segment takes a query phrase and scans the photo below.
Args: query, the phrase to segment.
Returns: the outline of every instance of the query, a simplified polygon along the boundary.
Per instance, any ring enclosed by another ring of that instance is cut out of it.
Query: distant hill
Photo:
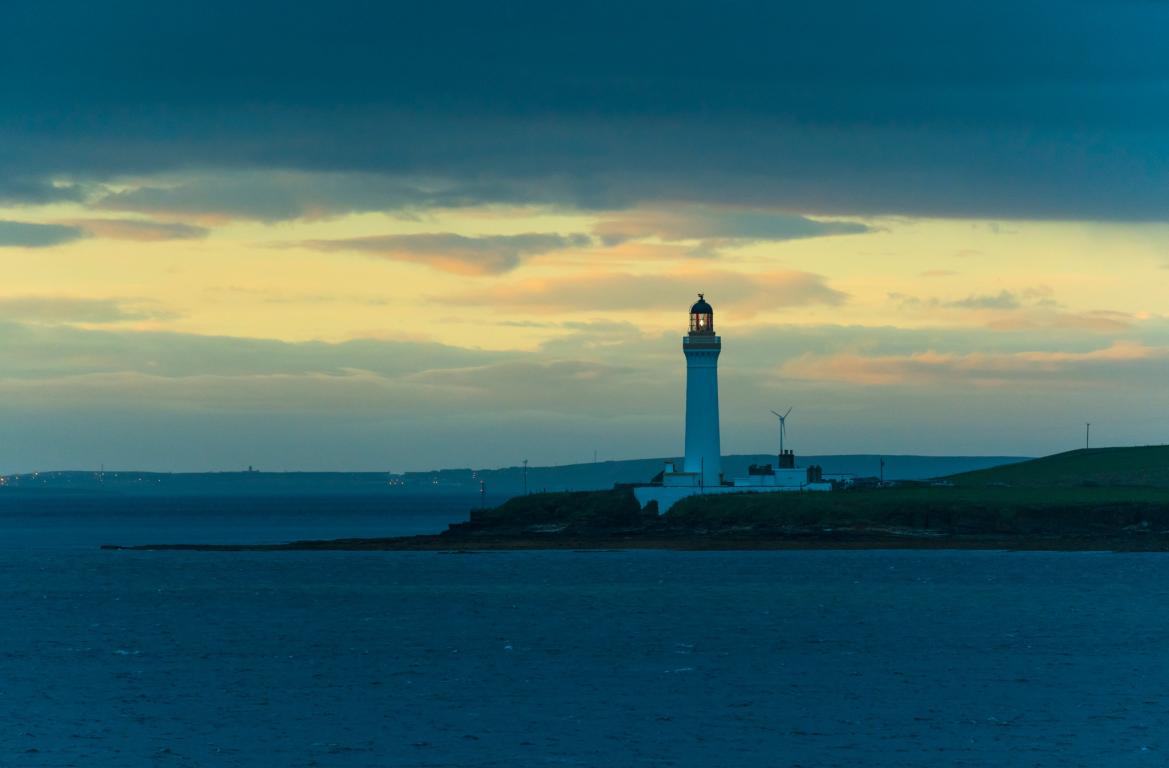
[[[682,462],[677,456],[660,458],[575,464],[561,466],[528,468],[527,488],[530,492],[610,489],[616,483],[632,483],[647,482],[660,471],[666,461]],[[1021,457],[990,456],[982,457],[890,455],[885,457],[885,478],[889,480],[920,480],[1026,460]],[[472,470],[443,470],[427,473],[408,473],[403,476],[408,487],[418,487],[429,482],[436,488],[454,489],[459,482],[477,487],[480,479],[485,482],[490,493],[508,496],[522,493],[524,488],[522,466],[476,471],[472,482]],[[879,476],[881,455],[811,455],[798,457],[797,466],[820,465],[825,473],[863,477]],[[746,475],[749,464],[775,464],[777,456],[769,454],[723,456],[723,470],[727,478]]]
[[[130,495],[186,496],[190,495],[229,496],[377,495],[394,492],[388,473],[308,472],[266,472],[252,471],[232,472],[176,473],[125,471],[94,472],[69,470],[41,472],[0,476],[0,492],[10,492],[46,490],[64,493],[110,493]]]
[[[452,468],[400,474],[384,472],[260,472],[161,473],[128,471],[57,471],[5,476],[0,491],[54,490],[59,492],[178,496],[195,495],[224,496],[252,495],[263,496],[430,494],[467,497],[470,503],[479,503],[480,482],[486,483],[487,503],[497,503],[524,492],[524,468],[515,466],[495,469]],[[610,489],[617,483],[647,482],[661,470],[665,461],[681,459],[654,458],[527,468],[527,488],[529,492]],[[884,455],[886,480],[920,480],[1022,461],[1023,457],[977,457]],[[826,474],[878,477],[882,456],[863,455],[798,456],[797,466],[820,465]],[[775,455],[727,455],[723,460],[726,477],[746,475],[749,464],[775,463]]]
[[[1008,465],[956,474],[946,478],[956,485],[965,486],[1065,487],[1090,485],[1121,486],[1169,487],[1169,446],[1130,447],[1082,449]]]

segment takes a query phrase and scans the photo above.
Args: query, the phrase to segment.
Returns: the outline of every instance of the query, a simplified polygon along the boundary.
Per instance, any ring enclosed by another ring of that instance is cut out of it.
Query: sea
[[[906,551],[676,552],[672,551],[374,552],[201,552],[101,550],[104,543],[247,542],[434,532],[466,516],[468,504],[434,499],[246,499],[60,500],[43,505],[26,498],[0,498],[0,766],[338,766],[1161,766],[1169,760],[1169,556],[1155,554]]]

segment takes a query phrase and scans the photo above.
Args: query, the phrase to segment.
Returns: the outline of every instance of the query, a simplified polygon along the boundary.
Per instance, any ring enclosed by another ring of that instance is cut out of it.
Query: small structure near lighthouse
[[[723,477],[721,451],[717,367],[722,345],[720,336],[715,333],[714,310],[700,292],[698,301],[690,307],[688,335],[683,338],[682,348],[686,360],[685,451],[680,470],[674,462],[668,462],[655,482],[633,488],[635,496],[643,507],[652,501],[657,502],[659,513],[664,513],[680,499],[696,494],[816,490],[831,490],[831,484],[822,482],[817,472],[795,468],[793,452],[781,450],[777,467],[753,467],[749,476],[728,481]]]

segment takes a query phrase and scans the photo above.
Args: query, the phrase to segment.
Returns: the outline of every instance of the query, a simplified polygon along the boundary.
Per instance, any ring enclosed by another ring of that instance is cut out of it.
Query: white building
[[[696,494],[769,492],[831,489],[831,483],[810,482],[808,470],[794,468],[794,456],[781,457],[781,468],[772,468],[727,482],[723,477],[721,461],[717,373],[717,364],[721,349],[721,337],[715,335],[713,310],[700,292],[698,302],[691,307],[689,317],[689,332],[682,345],[687,365],[685,433],[685,453],[681,471],[668,462],[661,476],[661,483],[635,487],[635,496],[643,507],[651,501],[657,501],[659,513],[663,514],[680,499]]]

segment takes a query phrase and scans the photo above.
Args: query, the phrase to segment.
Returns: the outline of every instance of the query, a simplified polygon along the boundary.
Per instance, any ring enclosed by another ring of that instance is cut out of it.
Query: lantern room
[[[713,316],[713,308],[704,300],[704,294],[698,293],[699,300],[690,308],[689,335],[714,336]]]

